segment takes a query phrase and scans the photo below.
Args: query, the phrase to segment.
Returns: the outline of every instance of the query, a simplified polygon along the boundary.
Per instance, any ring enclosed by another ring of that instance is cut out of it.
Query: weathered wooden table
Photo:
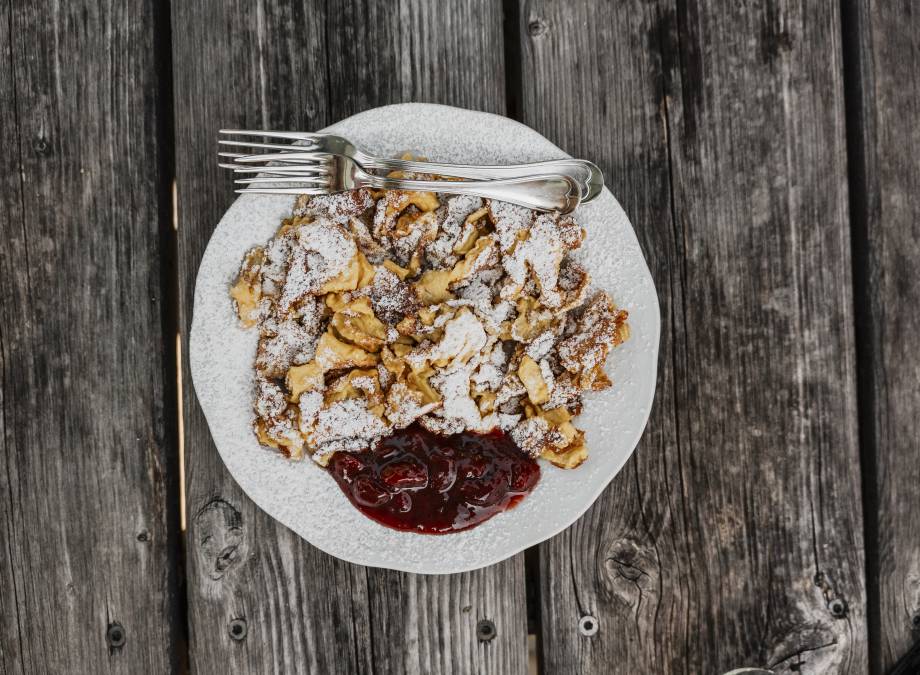
[[[882,673],[909,649],[920,624],[920,271],[920,124],[920,8],[908,0],[702,2],[698,0],[177,0],[167,2],[4,0],[0,38],[0,176],[0,338],[3,464],[0,476],[0,673],[152,672],[526,673],[531,633],[542,673],[720,673],[744,665],[805,673]],[[190,384],[184,355],[196,270],[210,232],[234,194],[214,159],[218,127],[314,129],[373,106],[408,100],[439,102],[508,115],[537,129],[573,155],[595,159],[632,220],[657,282],[663,318],[657,399],[646,435],[630,462],[586,516],[553,540],[491,568],[455,576],[427,577],[352,566],[322,554],[264,515],[243,495],[220,462]]]

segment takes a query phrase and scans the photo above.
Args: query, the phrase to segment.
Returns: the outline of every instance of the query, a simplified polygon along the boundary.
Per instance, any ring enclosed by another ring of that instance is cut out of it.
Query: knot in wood
[[[791,593],[780,620],[773,622],[761,638],[766,648],[764,662],[771,669],[778,673],[798,670],[804,673],[823,673],[840,672],[848,655],[846,648],[849,630],[834,612],[847,612],[845,600],[834,591],[829,575],[819,571],[811,584],[806,576],[795,579],[790,587]]]
[[[194,519],[195,529],[195,537],[198,543],[196,553],[203,561],[202,569],[206,570],[209,577],[214,580],[219,580],[245,557],[245,541],[241,512],[225,500],[220,498],[214,498],[199,510]]]
[[[653,548],[629,538],[622,538],[613,542],[604,557],[604,567],[611,590],[625,603],[630,606],[636,606],[645,594],[656,594],[659,574],[657,556]]]
[[[647,550],[632,539],[620,539],[613,543],[606,557],[606,564],[608,571],[613,570],[615,575],[634,582],[643,576],[649,576],[648,570],[653,570],[657,563],[653,551]]]
[[[493,640],[497,633],[495,625],[490,619],[484,619],[477,622],[476,633],[477,637],[480,642],[487,642]]]
[[[47,138],[42,135],[34,138],[32,142],[32,147],[36,154],[41,155],[47,155],[50,151],[50,144]]]
[[[148,542],[150,538],[148,530],[142,530],[136,534],[136,540],[139,542],[144,543]]]

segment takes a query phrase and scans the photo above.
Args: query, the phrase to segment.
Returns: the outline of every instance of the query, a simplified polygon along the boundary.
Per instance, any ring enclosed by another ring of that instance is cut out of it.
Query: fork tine
[[[277,131],[255,130],[221,129],[219,133],[227,135],[234,135],[253,136],[269,138],[276,138],[300,140],[305,140],[316,139],[325,135],[307,132]]]
[[[220,139],[217,141],[220,145],[241,147],[262,148],[286,151],[300,151],[307,150],[317,145],[315,142],[311,141],[304,145],[260,143]]]
[[[230,163],[220,163],[219,161],[218,166],[222,168],[231,169],[237,173],[270,173],[289,174],[307,171],[312,171],[323,166],[318,163],[292,163],[276,166],[259,166],[245,165]]]
[[[318,160],[323,163],[327,163],[331,161],[333,155],[327,153],[309,152],[284,152],[280,153],[258,154],[235,156],[236,161],[248,163],[261,162],[282,161],[289,162],[296,160]],[[218,153],[219,156],[225,156],[221,153]]]
[[[323,195],[330,194],[330,189],[306,188],[247,188],[234,191],[238,194],[262,194],[307,195]]]
[[[307,175],[303,174],[286,172],[274,171],[270,169],[262,169],[260,168],[258,172],[258,176],[274,176],[283,178],[287,178],[300,176],[302,178],[316,178],[316,176]],[[255,174],[234,174],[237,176],[251,176]]]
[[[330,176],[331,172],[329,168],[325,166],[313,166],[299,165],[301,166],[281,167],[255,167],[257,171],[247,173],[259,173],[270,172],[274,169],[280,169],[279,173],[292,177],[326,177]],[[296,171],[286,171],[287,168],[296,169]],[[245,176],[240,176],[240,178],[245,178]]]
[[[238,153],[227,153],[219,152],[218,157],[232,159],[240,163],[233,165],[239,167],[250,166],[253,162],[261,161],[275,163],[285,166],[300,166],[307,167],[323,165],[327,163],[319,158],[305,158],[299,159],[295,157],[289,159],[288,155],[292,155],[295,153],[280,153],[277,158],[269,160],[257,160],[249,159],[257,156]]]
[[[284,184],[291,183],[295,184],[328,185],[329,181],[327,177],[292,176],[287,177],[259,177],[240,179],[234,181],[235,184],[256,184],[261,183]]]

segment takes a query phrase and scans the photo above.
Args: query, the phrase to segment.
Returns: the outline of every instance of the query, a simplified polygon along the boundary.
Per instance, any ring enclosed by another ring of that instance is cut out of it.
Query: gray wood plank
[[[526,615],[522,556],[483,571],[443,577],[418,576],[352,566],[324,555],[267,517],[245,497],[219,461],[183,363],[188,515],[190,659],[197,672],[378,672],[382,673],[521,672],[526,668]],[[180,280],[184,344],[197,266],[214,224],[233,199],[229,179],[219,174],[212,160],[219,126],[313,129],[372,106],[414,99],[499,111],[504,109],[500,3],[474,0],[452,3],[351,1],[327,5],[317,2],[218,2],[214,0],[178,4],[173,10]],[[498,635],[491,641],[479,642],[475,635],[478,620],[493,620]],[[246,620],[246,639],[234,641],[228,631],[233,619]],[[438,71],[445,59],[452,59],[463,78],[447,78]]]
[[[637,229],[657,282],[664,320],[657,399],[649,430],[632,460],[588,514],[575,526],[541,548],[542,656],[546,672],[722,672],[745,665],[808,673],[865,672],[867,665],[863,546],[857,434],[840,24],[836,3],[736,3],[728,10],[701,2],[607,3],[532,0],[521,9],[523,119],[569,151],[599,161]],[[585,614],[595,617],[600,630],[592,638],[580,634],[577,623]]]
[[[849,141],[854,240],[855,291],[858,351],[860,359],[861,428],[867,497],[867,535],[873,538],[868,553],[869,597],[877,603],[872,609],[870,633],[873,643],[871,662],[873,672],[884,672],[913,645],[920,630],[920,563],[916,543],[920,537],[920,483],[917,475],[920,428],[917,418],[919,403],[917,342],[920,325],[915,309],[920,301],[920,277],[915,266],[920,252],[920,224],[916,196],[920,187],[920,134],[907,111],[920,104],[920,56],[917,39],[920,15],[910,3],[871,3],[860,0],[844,3],[848,86]]]
[[[221,463],[194,394],[185,360],[183,364],[184,445],[186,458],[187,572],[190,662],[193,672],[368,672],[370,655],[366,639],[367,585],[363,571],[327,557],[270,519],[246,498]],[[327,94],[323,65],[325,12],[297,4],[240,2],[187,2],[172,6],[180,311],[184,355],[198,263],[215,224],[234,198],[230,179],[215,166],[216,134],[220,126],[311,128],[325,118],[320,104]]]
[[[174,397],[170,393],[175,372],[163,339],[164,289],[161,228],[169,223],[159,172],[160,98],[156,58],[153,4],[132,1],[116,3],[3,2],[0,36],[0,136],[4,150],[0,163],[0,287],[0,359],[2,363],[0,526],[0,673],[165,673],[177,671],[182,648],[178,596],[178,492]]]

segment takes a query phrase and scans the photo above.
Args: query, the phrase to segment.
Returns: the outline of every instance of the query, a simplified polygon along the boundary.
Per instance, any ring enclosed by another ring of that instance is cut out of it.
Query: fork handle
[[[363,153],[356,153],[356,160],[366,169],[390,171],[406,171],[481,180],[529,177],[539,174],[557,174],[570,177],[582,185],[582,198],[587,201],[595,197],[603,186],[603,174],[597,166],[586,160],[570,158],[512,165],[487,165],[483,166],[371,157]]]
[[[563,214],[571,212],[580,204],[582,195],[580,186],[569,176],[545,174],[494,180],[474,181],[409,180],[365,174],[360,179],[361,186],[382,189],[428,191],[459,195],[473,195],[498,200],[541,211],[558,211]]]

